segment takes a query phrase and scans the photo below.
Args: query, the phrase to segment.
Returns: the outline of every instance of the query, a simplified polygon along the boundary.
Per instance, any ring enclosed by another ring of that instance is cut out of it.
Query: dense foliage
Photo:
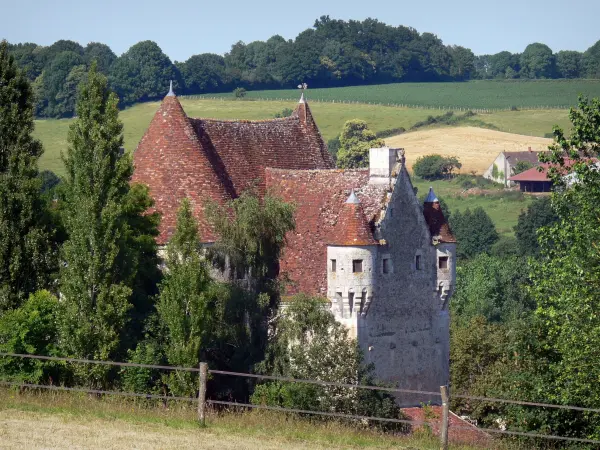
[[[0,312],[20,305],[29,294],[49,283],[49,273],[52,263],[48,229],[46,225],[40,194],[41,181],[38,177],[37,161],[42,152],[42,144],[32,136],[34,124],[33,117],[33,94],[27,79],[8,52],[7,43],[3,40],[0,44]]]
[[[374,19],[343,21],[323,16],[292,40],[276,35],[265,41],[236,42],[224,56],[207,53],[192,56],[184,62],[172,62],[153,41],[141,41],[118,58],[105,44],[91,43],[84,47],[72,41],[61,40],[46,48],[30,43],[10,45],[10,50],[35,86],[38,99],[37,114],[46,117],[62,117],[73,115],[77,83],[83,79],[92,61],[97,60],[99,72],[109,76],[111,88],[119,94],[124,105],[162,97],[171,79],[180,93],[195,94],[210,92],[230,92],[236,87],[258,89],[291,88],[304,81],[311,87],[324,87],[411,81],[456,81],[493,78],[600,78],[600,41],[585,52],[563,51],[554,54],[545,44],[533,43],[520,54],[505,52],[475,57],[471,50],[458,46],[447,46],[433,33],[419,33],[413,28],[402,26],[394,27]]]
[[[339,138],[339,148],[335,155],[337,162],[337,166],[341,168],[357,168],[368,167],[369,161],[369,149],[383,147],[385,144],[383,140],[378,138],[373,131],[368,128],[368,124],[362,120],[355,119],[350,120],[345,123]]]
[[[453,156],[448,156],[448,157],[435,154],[418,157],[413,166],[413,171],[417,176],[427,180],[433,180],[453,177],[452,176],[454,169],[460,169],[462,166],[457,157]]]
[[[553,165],[550,173],[557,188],[550,199],[537,199],[521,216],[515,229],[521,257],[496,258],[481,255],[460,266],[456,293],[452,303],[453,313],[451,354],[452,362],[452,382],[456,392],[480,396],[515,399],[595,408],[600,398],[597,382],[600,375],[596,361],[600,342],[599,300],[597,291],[599,256],[596,244],[600,238],[597,225],[600,200],[600,176],[594,161],[585,156],[598,156],[600,148],[600,100],[580,99],[578,108],[571,110],[570,117],[573,127],[570,137],[566,137],[561,129],[554,129],[555,143],[550,152],[542,157]],[[529,407],[458,399],[452,406],[458,411],[469,415],[479,423],[497,427],[499,421],[514,431],[532,431],[564,436],[600,439],[600,421],[597,415],[579,411]],[[565,168],[565,158],[576,161],[572,168]],[[574,174],[567,179],[563,178],[566,171]]]
[[[106,78],[92,65],[87,80],[80,88],[76,119],[69,128],[68,148],[64,158],[67,174],[62,187],[62,218],[68,238],[62,247],[61,257],[63,261],[60,277],[60,291],[63,298],[59,323],[61,350],[69,356],[94,359],[112,359],[118,355],[123,335],[133,307],[131,300],[140,258],[136,253],[143,249],[136,241],[144,231],[145,220],[141,214],[151,203],[143,195],[135,197],[141,203],[137,208],[130,204],[131,187],[129,183],[133,170],[131,159],[120,150],[123,142],[122,125],[118,118],[117,96],[109,91]],[[94,385],[106,385],[108,378],[108,367],[97,366],[83,369],[79,375]]]
[[[373,367],[364,365],[362,354],[356,341],[349,338],[347,328],[336,320],[325,304],[326,299],[297,295],[290,300],[283,315],[279,315],[273,326],[273,332],[268,346],[265,360],[260,367],[263,373],[287,377],[340,383],[354,385],[373,385],[372,373]],[[256,388],[251,400],[256,404],[319,411],[379,417],[400,418],[400,410],[396,405],[392,396],[377,391],[300,383],[277,382],[260,383]]]
[[[478,207],[471,211],[468,207],[464,212],[458,211],[454,211],[449,222],[458,242],[457,249],[457,253],[460,258],[470,258],[482,253],[489,253],[492,247],[499,237],[494,224],[489,216],[482,207]]]

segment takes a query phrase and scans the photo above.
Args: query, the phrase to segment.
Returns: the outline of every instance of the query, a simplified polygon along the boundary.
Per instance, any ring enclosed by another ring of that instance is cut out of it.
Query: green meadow
[[[349,104],[312,102],[310,106],[325,141],[333,138],[340,132],[345,121],[356,118],[366,120],[373,131],[380,131],[401,127],[408,129],[417,122],[421,121],[433,114],[440,114],[445,111],[435,111],[419,108],[409,108],[362,104]],[[216,100],[204,99],[182,99],[181,103],[189,116],[222,119],[267,119],[286,108],[295,108],[297,101],[257,101],[245,100],[241,101],[221,99]],[[477,126],[483,124],[502,131],[528,135],[541,136],[551,131],[555,124],[568,128],[568,114],[566,110],[552,109],[553,110],[503,111],[486,114],[479,114],[472,119],[474,123],[464,122]],[[45,152],[40,161],[40,168],[54,171],[59,174],[64,173],[60,153],[66,149],[68,127],[73,119],[36,120],[35,136],[43,142]],[[159,106],[160,102],[149,102],[136,105],[121,112],[120,117],[124,124],[125,149],[133,152]]]
[[[325,101],[390,104],[439,108],[502,109],[521,108],[525,109],[540,108],[567,108],[576,103],[579,93],[593,98],[600,96],[600,80],[559,80],[477,80],[465,82],[427,83],[399,83],[316,89],[308,89],[307,94],[309,99]],[[294,99],[299,97],[298,89],[282,90],[248,91],[247,98],[280,99]],[[232,98],[231,92],[222,94],[206,94],[207,97],[215,97]]]

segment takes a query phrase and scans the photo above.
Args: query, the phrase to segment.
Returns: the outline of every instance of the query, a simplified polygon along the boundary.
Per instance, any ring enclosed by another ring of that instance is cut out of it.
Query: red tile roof
[[[288,170],[266,169],[267,190],[272,193],[281,197],[286,201],[294,203],[296,207],[296,229],[287,235],[287,244],[280,262],[280,269],[294,284],[286,289],[290,296],[299,292],[317,295],[326,295],[327,285],[327,244],[337,242],[342,231],[339,226],[345,221],[356,219],[347,219],[346,212],[357,214],[355,211],[345,209],[345,203],[353,188],[364,212],[365,227],[371,229],[374,223],[379,217],[386,199],[387,185],[377,185],[369,184],[369,169],[347,170]],[[371,243],[372,235],[369,239],[361,232],[361,239],[367,239]],[[341,237],[345,242],[348,237]]]
[[[166,243],[175,229],[176,213],[182,199],[188,196],[193,206],[195,215],[200,225],[201,238],[203,242],[212,242],[216,238],[204,216],[205,200],[212,200],[220,203],[239,196],[242,191],[256,184],[262,192],[264,188],[264,167],[299,169],[333,168],[334,164],[321,137],[307,103],[301,103],[289,118],[260,121],[229,121],[205,119],[191,119],[187,117],[176,96],[168,95],[163,101],[134,154],[135,169],[132,181],[147,184],[155,201],[155,209],[162,214],[159,243]]]
[[[377,245],[378,243],[374,238],[371,226],[366,220],[362,206],[353,191],[347,201],[343,203],[335,228],[333,239],[327,244],[341,246],[362,246]]]
[[[450,443],[462,445],[470,445],[485,446],[481,448],[489,448],[493,441],[492,436],[474,425],[458,416],[450,411],[448,423],[448,439]],[[442,408],[438,406],[403,408],[402,411],[409,420],[417,422],[427,422],[429,425],[433,434],[439,436],[441,429]],[[424,427],[426,425],[413,425],[413,432]]]
[[[549,164],[541,164],[540,166],[531,168],[509,178],[510,181],[514,181],[518,182],[523,181],[536,181],[541,182],[546,181],[550,181],[547,175]]]

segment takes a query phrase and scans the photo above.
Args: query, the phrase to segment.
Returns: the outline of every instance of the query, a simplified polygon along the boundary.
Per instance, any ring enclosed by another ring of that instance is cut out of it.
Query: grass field
[[[415,108],[388,107],[376,105],[325,103],[313,102],[310,106],[324,138],[328,140],[334,137],[340,132],[345,121],[356,118],[366,120],[372,130],[379,131],[394,128],[403,127],[407,129],[417,122],[423,120],[430,115],[444,112]],[[241,101],[182,99],[182,104],[188,115],[196,117],[227,119],[267,119],[286,108],[294,108],[297,101]],[[503,131],[541,136],[550,131],[555,123],[568,128],[567,110],[531,111],[511,111],[477,115],[475,119],[491,124]],[[60,174],[64,173],[60,153],[66,149],[67,133],[71,118],[61,120],[37,120],[35,134],[44,144],[45,152],[40,161],[40,168],[54,171]],[[121,112],[120,116],[124,124],[125,146],[126,150],[133,151],[147,128],[155,112],[159,106],[159,102],[149,102],[136,105]]]
[[[554,107],[564,108],[575,105],[579,94],[595,97],[600,97],[600,80],[533,80],[529,81],[515,80],[498,81],[488,80],[478,80],[469,82],[435,83],[404,83],[319,89],[308,89],[308,98],[329,101],[361,102],[447,108],[504,109],[515,107],[521,108]],[[296,99],[299,95],[297,90],[283,90],[248,91],[247,97],[252,98],[279,99]],[[232,97],[231,92],[222,94],[205,94],[209,97]]]
[[[530,147],[535,151],[547,150],[548,145],[552,143],[551,139],[521,135],[474,127],[445,127],[420,130],[391,137],[385,139],[386,145],[398,148],[404,148],[406,152],[407,165],[410,169],[417,158],[425,155],[438,154],[445,156],[457,156],[463,165],[461,173],[469,173],[473,171],[480,175],[488,168],[499,153],[503,151],[524,151]]]
[[[15,390],[1,389],[0,394],[0,448],[54,449],[79,448],[104,450],[113,449],[216,449],[249,450],[302,449],[434,449],[439,448],[439,440],[427,434],[404,436],[388,435],[366,429],[354,428],[333,422],[313,422],[284,414],[266,413],[228,413],[217,415],[210,415],[205,428],[200,428],[195,420],[195,409],[188,404],[182,405],[171,403],[168,408],[149,405],[143,401],[131,401],[120,398],[108,398],[100,399],[83,394],[47,393],[26,392],[19,394]],[[451,445],[451,448],[468,450],[475,447]]]

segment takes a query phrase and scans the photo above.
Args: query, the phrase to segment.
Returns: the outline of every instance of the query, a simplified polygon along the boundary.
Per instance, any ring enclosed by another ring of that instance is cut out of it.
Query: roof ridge
[[[190,120],[199,121],[213,122],[228,123],[268,123],[286,121],[299,120],[298,116],[289,116],[281,118],[261,119],[225,119],[211,118],[193,117],[189,117]]]

